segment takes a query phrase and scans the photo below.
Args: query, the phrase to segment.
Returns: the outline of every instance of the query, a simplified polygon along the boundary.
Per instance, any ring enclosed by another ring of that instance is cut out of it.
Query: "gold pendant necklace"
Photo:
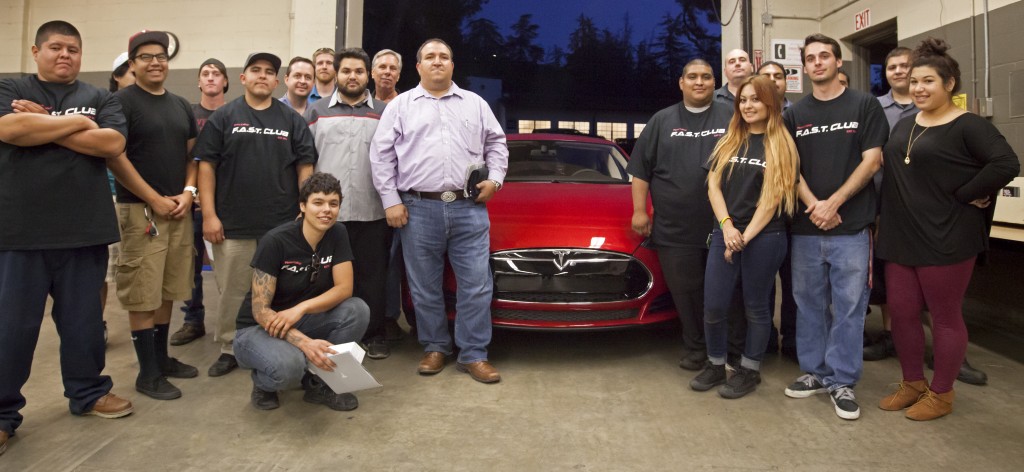
[[[908,146],[904,162],[907,165],[909,165],[911,161],[910,154],[913,146],[920,137],[930,128],[926,127],[922,127],[925,129],[914,139],[913,134],[916,129],[916,121],[915,119],[912,128],[908,141]]]

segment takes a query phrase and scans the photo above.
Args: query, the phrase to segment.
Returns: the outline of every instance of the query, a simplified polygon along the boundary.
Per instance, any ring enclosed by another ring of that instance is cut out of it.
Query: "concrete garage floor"
[[[250,378],[242,369],[220,378],[207,378],[205,371],[218,355],[210,335],[187,346],[170,348],[173,356],[200,368],[200,378],[173,381],[185,394],[174,401],[155,401],[133,391],[137,365],[124,314],[112,296],[108,319],[110,334],[106,373],[114,377],[114,392],[134,401],[135,414],[116,420],[70,416],[60,382],[56,335],[51,320],[45,319],[31,378],[23,391],[28,399],[24,423],[0,460],[0,471],[212,470],[226,471],[371,470],[451,471],[798,470],[1019,470],[1024,456],[1024,365],[972,344],[968,358],[989,373],[990,385],[981,388],[957,383],[957,401],[952,416],[919,424],[874,406],[900,376],[897,360],[868,363],[857,394],[862,406],[861,420],[850,422],[837,418],[826,395],[800,400],[784,397],[783,388],[800,374],[796,364],[777,357],[767,361],[760,390],[740,400],[722,400],[715,392],[695,393],[687,385],[694,373],[678,369],[678,328],[585,333],[546,333],[495,331],[491,357],[504,376],[500,385],[481,385],[451,367],[431,378],[414,373],[421,351],[411,336],[396,346],[390,359],[364,363],[385,388],[359,393],[360,408],[343,414],[301,401],[301,390],[281,394],[282,408],[265,413],[249,406]],[[211,274],[206,274],[207,294],[216,293]],[[173,330],[182,322],[176,309]],[[208,311],[216,303],[209,296]]]

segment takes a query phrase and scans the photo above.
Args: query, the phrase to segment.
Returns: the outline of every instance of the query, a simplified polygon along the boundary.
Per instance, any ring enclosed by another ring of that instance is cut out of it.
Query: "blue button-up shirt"
[[[504,132],[487,103],[477,94],[462,89],[452,82],[451,88],[441,97],[434,97],[421,86],[401,94],[388,104],[381,118],[371,143],[370,158],[374,184],[381,197],[384,209],[401,203],[400,191],[438,192],[463,189],[470,165],[486,164],[489,179],[503,183],[508,163],[508,151]]]
[[[894,100],[891,89],[887,94],[877,97],[888,121],[890,132],[897,123],[904,118],[914,115],[920,111],[913,102],[907,105],[901,105]]]

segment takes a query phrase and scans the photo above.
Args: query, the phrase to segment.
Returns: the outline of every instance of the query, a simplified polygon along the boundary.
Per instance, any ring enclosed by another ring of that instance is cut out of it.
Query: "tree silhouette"
[[[533,42],[537,38],[539,26],[531,22],[532,14],[523,14],[516,23],[512,25],[513,34],[509,35],[505,40],[507,56],[510,61],[529,63],[537,63],[543,60],[544,56],[544,49]]]

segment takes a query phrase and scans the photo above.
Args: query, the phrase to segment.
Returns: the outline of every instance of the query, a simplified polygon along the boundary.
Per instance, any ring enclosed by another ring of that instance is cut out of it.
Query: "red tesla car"
[[[584,136],[557,134],[508,134],[509,166],[503,188],[488,204],[491,223],[491,265],[494,278],[494,299],[492,303],[492,319],[495,326],[536,329],[596,329],[644,325],[675,319],[676,314],[655,253],[644,244],[645,239],[631,230],[632,207],[630,177],[626,172],[627,156],[618,146],[607,140]],[[445,274],[444,289],[449,316],[454,318],[455,298],[455,280],[449,266]],[[406,309],[411,313],[411,307],[406,297]]]

